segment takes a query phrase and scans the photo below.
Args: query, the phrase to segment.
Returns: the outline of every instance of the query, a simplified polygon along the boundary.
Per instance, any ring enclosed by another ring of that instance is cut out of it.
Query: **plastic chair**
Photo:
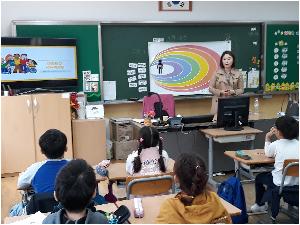
[[[272,222],[275,222],[277,216],[280,210],[287,213],[288,214],[293,217],[294,217],[294,215],[290,213],[293,211],[294,206],[299,208],[299,185],[289,186],[285,186],[284,183],[286,176],[300,177],[299,176],[299,160],[297,159],[288,159],[284,161],[283,170],[283,174],[280,187],[276,188],[272,190],[271,211],[271,216]],[[284,210],[286,209],[280,207],[280,201],[281,197],[288,205],[288,210]]]
[[[172,193],[175,193],[175,188],[174,183],[173,176],[169,175],[160,175],[156,176],[152,176],[134,177],[134,176],[126,178],[126,195],[127,199],[130,199],[130,195],[139,196],[147,196],[158,195],[162,194],[169,193],[170,189],[172,190]]]

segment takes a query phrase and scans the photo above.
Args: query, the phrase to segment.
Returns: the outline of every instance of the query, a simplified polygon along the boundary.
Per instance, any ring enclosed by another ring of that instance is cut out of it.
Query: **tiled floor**
[[[17,177],[13,177],[1,178],[1,221],[3,224],[3,220],[8,214],[9,210],[13,205],[21,200],[21,196],[16,189]],[[247,184],[243,184],[245,195],[247,205],[248,209],[254,202],[254,198],[255,194],[254,185],[252,182]],[[272,222],[267,214],[262,214],[258,215],[249,216],[249,223],[254,224],[267,224]],[[282,223],[286,224],[297,223],[298,225],[298,221],[295,221],[283,213],[279,213],[277,219],[277,223]],[[119,187],[114,183],[113,189],[115,195],[119,198],[123,198],[126,196],[124,187]],[[99,185],[99,191],[101,195],[107,194],[107,181],[102,181]],[[224,180],[227,176],[217,177],[217,180]]]

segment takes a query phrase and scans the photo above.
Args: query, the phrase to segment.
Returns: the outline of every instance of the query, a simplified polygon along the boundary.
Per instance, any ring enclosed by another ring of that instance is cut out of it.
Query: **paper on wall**
[[[138,92],[147,92],[147,87],[139,87],[138,90]]]
[[[146,63],[138,63],[138,67],[142,68],[146,68]]]
[[[137,87],[137,83],[129,83],[129,87]]]
[[[143,85],[147,85],[147,80],[139,80],[138,83],[139,86]]]
[[[136,63],[129,63],[129,67],[132,68],[137,68],[138,66],[138,64]]]
[[[146,74],[138,74],[138,79],[146,79]]]
[[[99,74],[90,74],[90,81],[99,81]]]
[[[104,100],[116,100],[116,81],[103,81],[104,91],[103,89],[104,93]]]
[[[259,71],[254,68],[252,68],[252,70],[248,72],[248,88],[257,88],[259,85]]]
[[[137,74],[136,73],[136,71],[134,70],[127,70],[127,74],[128,76],[133,75]]]
[[[103,105],[86,105],[86,118],[89,119],[97,119],[104,118],[104,109]]]
[[[131,76],[133,77],[128,77],[128,82],[136,81],[137,80],[136,76]]]
[[[138,68],[138,73],[146,73],[146,68]]]

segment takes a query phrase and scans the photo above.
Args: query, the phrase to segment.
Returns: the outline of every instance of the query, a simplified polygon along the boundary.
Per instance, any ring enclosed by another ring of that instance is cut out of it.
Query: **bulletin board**
[[[266,80],[264,88],[265,92],[284,91],[293,91],[299,89],[299,27],[298,22],[288,24],[266,24]]]

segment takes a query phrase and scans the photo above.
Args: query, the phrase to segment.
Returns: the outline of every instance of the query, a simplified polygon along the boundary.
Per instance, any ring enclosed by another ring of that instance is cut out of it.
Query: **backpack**
[[[241,209],[241,215],[237,216],[232,216],[232,222],[236,224],[237,223],[241,224],[242,223],[248,223],[248,218],[245,200],[244,191],[239,179],[235,177],[230,177],[225,181],[220,184],[217,194],[222,198],[236,207],[240,209]]]

